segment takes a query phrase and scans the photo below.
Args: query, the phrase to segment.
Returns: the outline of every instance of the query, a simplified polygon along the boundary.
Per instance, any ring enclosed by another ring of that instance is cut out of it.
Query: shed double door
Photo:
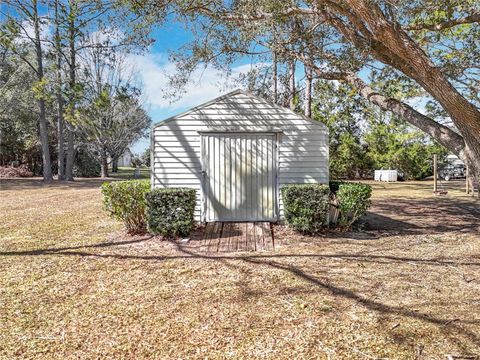
[[[202,137],[201,147],[203,170],[202,190],[203,196],[203,221],[276,221],[276,135],[272,133],[204,133]]]

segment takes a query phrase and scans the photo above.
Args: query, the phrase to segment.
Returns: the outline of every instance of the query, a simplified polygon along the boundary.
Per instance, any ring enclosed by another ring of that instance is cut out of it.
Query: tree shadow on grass
[[[374,312],[385,315],[390,315],[401,316],[428,323],[437,326],[450,335],[461,335],[477,346],[480,346],[480,336],[476,333],[464,328],[459,324],[480,324],[480,319],[459,319],[457,318],[449,319],[433,316],[427,313],[408,309],[398,306],[387,305],[379,301],[374,300],[343,287],[333,285],[329,280],[320,278],[311,274],[297,266],[276,261],[276,258],[297,257],[330,257],[351,258],[358,260],[357,256],[339,254],[331,255],[322,255],[304,254],[302,255],[273,255],[261,256],[261,255],[233,257],[222,257],[221,261],[230,260],[239,260],[254,265],[267,266],[271,268],[285,272],[328,292],[334,297],[340,297],[354,302]],[[189,256],[198,257],[199,253],[193,253],[179,246],[178,250]],[[409,262],[417,259],[400,258],[385,256],[383,258],[405,261]],[[444,265],[449,263],[439,263],[435,260],[429,259],[426,261],[430,264]],[[454,336],[452,340],[457,344],[461,344],[460,340]],[[211,257],[199,255],[203,258],[211,259]],[[480,266],[480,263],[468,264],[473,265]],[[374,256],[374,258],[382,258],[381,256]]]
[[[149,240],[153,238],[152,234],[138,238],[130,239],[122,241],[113,241],[105,242],[89,245],[82,245],[65,247],[51,248],[37,249],[33,250],[13,251],[8,251],[0,252],[0,256],[22,256],[37,255],[66,254],[69,252],[76,253],[71,250],[87,249],[90,248],[105,248],[114,246],[118,246],[135,244],[144,242]],[[94,253],[91,254],[94,255]]]
[[[50,248],[19,251],[6,251],[0,252],[0,256],[28,256],[51,255],[84,256],[111,258],[122,260],[137,259],[143,260],[160,261],[175,259],[193,259],[198,258],[212,260],[236,260],[296,258],[339,259],[349,261],[363,262],[383,264],[402,263],[414,263],[436,266],[465,265],[463,266],[480,266],[480,261],[465,261],[465,259],[451,260],[443,258],[419,258],[392,256],[386,255],[337,253],[333,254],[328,254],[306,253],[298,254],[294,253],[290,254],[263,253],[233,252],[219,255],[192,250],[190,246],[181,244],[174,241],[169,241],[184,255],[136,255],[112,253],[92,253],[74,250],[106,248],[142,243],[156,238],[154,236],[148,235],[137,239],[133,239],[122,241],[116,241],[106,242],[90,245],[81,245],[68,247]],[[478,259],[478,256],[472,254],[471,259]]]
[[[461,335],[476,346],[480,346],[480,339],[479,335],[460,326],[470,324],[479,324],[480,320],[474,319],[443,318],[397,306],[388,305],[359,294],[347,288],[336,286],[326,279],[320,278],[297,266],[280,262],[284,259],[306,258],[327,259],[338,259],[349,261],[373,262],[383,264],[392,264],[402,262],[417,263],[438,266],[448,266],[457,265],[480,266],[480,262],[460,261],[431,258],[426,259],[378,255],[364,255],[340,253],[336,254],[276,254],[272,253],[256,254],[213,255],[195,252],[179,243],[173,242],[180,254],[166,255],[136,255],[112,253],[96,253],[77,250],[86,249],[107,248],[140,243],[152,239],[151,236],[138,239],[125,241],[107,242],[98,244],[82,246],[40,249],[29,251],[21,251],[1,252],[0,256],[70,256],[104,258],[111,258],[121,260],[131,260],[162,261],[180,259],[219,261],[229,267],[240,268],[235,263],[239,261],[256,266],[262,266],[282,271],[329,293],[334,297],[340,297],[354,302],[369,310],[382,314],[401,316],[432,324],[439,327],[450,335]],[[460,340],[454,338],[454,342]]]
[[[374,200],[373,205],[365,218],[367,231],[380,231],[395,232],[399,234],[425,234],[442,233],[458,231],[466,232],[471,231],[480,232],[480,203],[474,201],[462,200],[450,198],[426,198],[422,199],[396,198],[394,199]]]

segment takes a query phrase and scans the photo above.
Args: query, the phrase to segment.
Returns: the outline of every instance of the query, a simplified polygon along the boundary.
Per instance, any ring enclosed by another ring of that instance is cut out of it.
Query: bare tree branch
[[[438,23],[416,23],[405,26],[403,26],[403,29],[411,31],[424,30],[439,31],[451,28],[459,25],[468,24],[480,23],[480,12],[475,12],[467,16],[459,18],[446,20]]]

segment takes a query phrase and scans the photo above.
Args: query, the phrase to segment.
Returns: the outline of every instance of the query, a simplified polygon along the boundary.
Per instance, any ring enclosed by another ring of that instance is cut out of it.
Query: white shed
[[[123,154],[118,158],[118,161],[117,166],[122,167],[127,167],[132,166],[132,161],[131,163],[132,155],[132,154],[129,148],[127,148]]]
[[[152,188],[173,187],[187,187],[197,189],[196,220],[205,222],[214,221],[277,221],[283,217],[282,202],[279,189],[283,184],[302,183],[329,183],[328,130],[326,126],[278,105],[240,90],[232,92],[158,123],[153,127],[151,137],[151,178]]]

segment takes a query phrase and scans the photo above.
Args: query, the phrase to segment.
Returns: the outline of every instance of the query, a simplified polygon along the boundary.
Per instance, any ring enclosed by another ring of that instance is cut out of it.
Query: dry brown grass
[[[119,224],[107,217],[102,210],[98,181],[81,181],[73,185],[42,187],[35,182],[2,182],[0,210],[0,358],[126,358],[338,358],[446,359],[445,355],[480,355],[480,239],[478,203],[455,192],[442,199],[432,198],[424,183],[375,185],[374,205],[364,231],[318,237],[299,236],[282,227],[276,227],[277,247],[275,252],[240,253],[211,255],[197,253],[189,246],[147,237],[130,238],[124,235]]]

